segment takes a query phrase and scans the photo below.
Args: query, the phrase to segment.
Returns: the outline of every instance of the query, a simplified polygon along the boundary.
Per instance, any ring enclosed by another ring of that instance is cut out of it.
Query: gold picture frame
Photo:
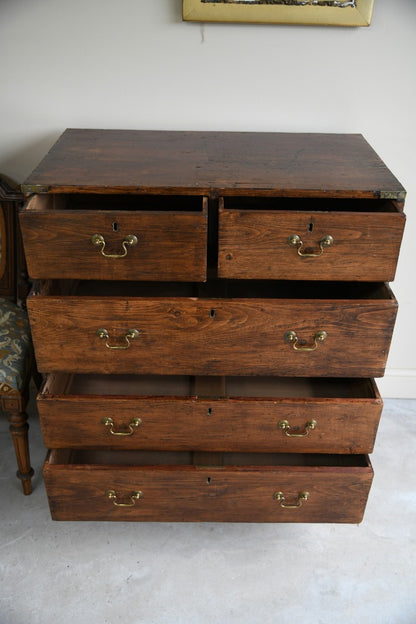
[[[238,22],[290,24],[335,25],[336,26],[369,26],[372,18],[374,0],[183,0],[183,21],[213,22]]]

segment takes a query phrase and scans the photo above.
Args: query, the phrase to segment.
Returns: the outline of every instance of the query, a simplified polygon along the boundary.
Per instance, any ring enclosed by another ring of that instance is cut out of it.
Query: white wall
[[[385,396],[416,397],[416,297],[415,280],[416,256],[416,230],[415,215],[416,189],[415,128],[416,8],[415,0],[376,0],[372,26],[352,29],[324,27],[182,23],[180,0],[0,0],[0,48],[1,72],[0,119],[0,170],[21,183],[66,127],[282,131],[361,132],[408,190],[407,206],[408,222],[394,288],[400,307],[385,379],[378,384]]]

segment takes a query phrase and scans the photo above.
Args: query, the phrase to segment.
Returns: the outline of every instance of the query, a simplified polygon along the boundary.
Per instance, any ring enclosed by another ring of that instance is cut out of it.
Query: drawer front
[[[207,233],[207,200],[199,198],[200,210],[196,212],[160,210],[149,211],[137,210],[55,210],[28,205],[20,217],[29,274],[33,279],[101,279],[111,280],[206,281]],[[30,203],[42,203],[42,199],[34,197]]]
[[[364,462],[359,466],[250,466],[202,467],[187,465],[169,465],[133,466],[53,463],[53,452],[44,466],[44,476],[52,517],[56,520],[95,520],[193,522],[207,521],[254,522],[335,522],[358,523],[362,519],[373,475],[370,464]]]
[[[396,210],[392,212],[322,212],[228,209],[221,209],[219,217],[219,251],[218,258],[219,276],[240,279],[327,280],[390,281],[394,279],[405,220],[404,214]]]
[[[217,451],[308,453],[372,453],[382,406],[382,402],[373,380],[341,381],[328,380],[328,386],[335,384],[349,390],[336,399],[328,392],[328,396],[314,396],[321,381],[312,379],[283,381],[270,378],[242,378],[230,380],[232,385],[239,387],[233,391],[246,396],[205,397],[194,394],[170,396],[164,395],[164,378],[160,378],[160,394],[151,396],[117,395],[114,380],[103,376],[92,388],[101,386],[107,394],[78,393],[74,390],[62,391],[64,375],[50,375],[37,401],[45,445],[49,448],[78,448],[111,447],[117,449],[134,449],[178,451]],[[134,392],[135,379],[130,382]]]
[[[368,376],[377,377],[383,375],[396,314],[395,299],[351,300],[206,299],[172,298],[63,297],[37,295],[28,298],[28,307],[38,367],[41,372],[83,372],[154,374],[217,375],[252,375],[311,376]]]

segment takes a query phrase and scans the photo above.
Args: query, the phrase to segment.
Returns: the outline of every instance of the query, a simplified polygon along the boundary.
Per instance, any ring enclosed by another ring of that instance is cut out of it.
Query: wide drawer
[[[82,448],[103,447],[119,449],[170,450],[311,453],[371,453],[382,408],[382,402],[374,381],[370,379],[277,378],[255,377],[200,377],[158,376],[154,377],[56,374],[47,378],[37,402],[45,445],[49,448]]]
[[[57,520],[167,521],[172,522],[193,521],[272,522],[339,522],[358,523],[362,519],[373,475],[368,457],[361,455],[334,455],[224,454],[208,466],[201,454],[183,453],[160,453],[133,451],[70,451],[61,449],[49,452],[43,471],[52,517]]]
[[[197,296],[176,296],[179,291],[172,283],[165,291],[146,284],[132,284],[129,292],[125,287],[117,294],[112,283],[81,283],[74,295],[43,294],[43,290],[29,297],[27,302],[38,367],[41,372],[56,372],[214,375],[327,376],[379,377],[383,375],[398,305],[389,288],[383,284],[353,284],[349,287],[342,283],[266,283],[236,282],[225,284],[226,296],[219,296],[225,285],[220,282],[204,292],[203,286],[193,291]]]
[[[236,198],[220,198],[218,264],[220,277],[249,279],[390,281],[394,279],[405,220],[398,203],[390,200],[330,199]]]
[[[128,195],[34,195],[20,215],[20,219],[29,273],[33,279],[82,279],[188,281],[205,281],[207,256],[207,199],[199,197],[175,197]]]

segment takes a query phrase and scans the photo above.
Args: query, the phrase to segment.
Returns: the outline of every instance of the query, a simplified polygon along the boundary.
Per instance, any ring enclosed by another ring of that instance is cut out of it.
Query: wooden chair
[[[15,190],[4,177],[0,177],[0,408],[8,416],[18,467],[17,476],[21,479],[24,493],[29,495],[32,491],[31,479],[34,472],[30,464],[27,415],[25,410],[29,392],[29,384],[34,367],[29,326],[24,304],[28,288],[23,251],[17,217],[18,208],[22,204],[23,198],[19,191]]]

